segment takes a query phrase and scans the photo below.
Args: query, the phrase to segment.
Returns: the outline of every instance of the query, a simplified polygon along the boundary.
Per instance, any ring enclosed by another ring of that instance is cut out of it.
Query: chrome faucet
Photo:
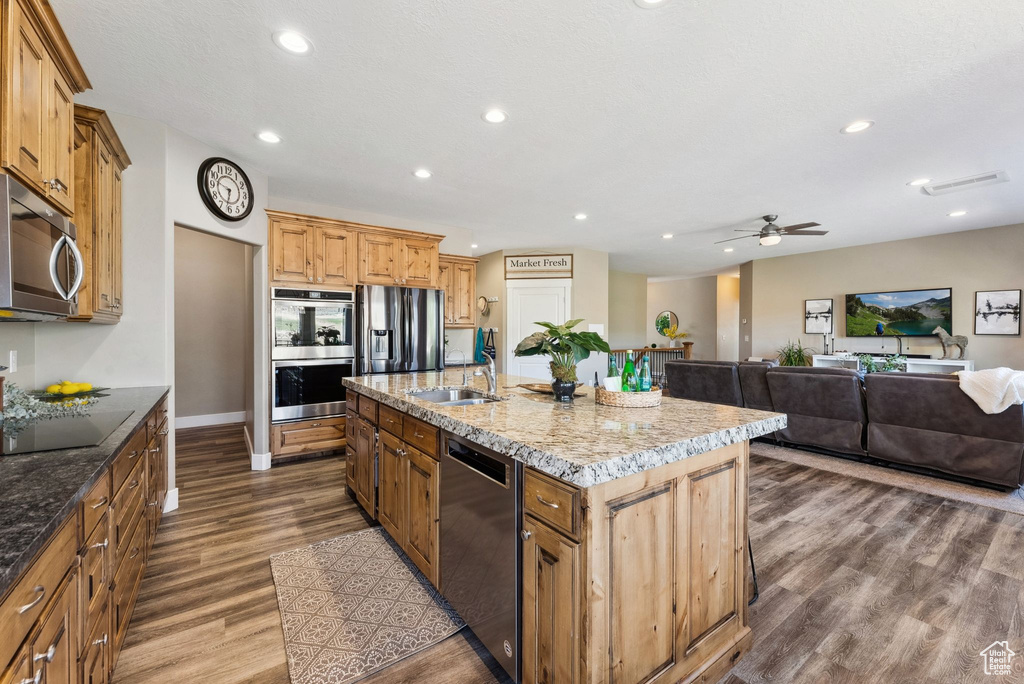
[[[497,386],[496,375],[496,370],[495,359],[487,353],[484,354],[488,361],[488,365],[484,374],[487,380],[488,386],[488,390],[491,394],[496,393]]]
[[[453,352],[457,352],[463,355],[463,374],[462,383],[463,387],[468,386],[467,363],[467,357],[466,353],[462,350],[457,348],[452,350]]]

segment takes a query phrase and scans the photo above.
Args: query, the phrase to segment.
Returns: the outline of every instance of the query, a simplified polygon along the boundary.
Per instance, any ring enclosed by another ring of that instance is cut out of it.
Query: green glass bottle
[[[645,392],[650,392],[652,388],[652,376],[650,368],[650,361],[648,355],[645,354],[642,359],[638,383],[638,391]]]
[[[637,392],[637,376],[633,359],[633,350],[627,350],[622,375],[622,391],[627,392]]]
[[[616,358],[613,354],[609,354],[609,366],[607,376],[610,377],[618,377],[620,373],[617,364]]]

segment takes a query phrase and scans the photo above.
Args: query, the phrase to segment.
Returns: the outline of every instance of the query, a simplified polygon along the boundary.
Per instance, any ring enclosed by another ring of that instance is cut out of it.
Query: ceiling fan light
[[[759,241],[761,246],[773,246],[779,244],[782,240],[782,236],[777,234],[770,234],[768,235],[761,236]]]

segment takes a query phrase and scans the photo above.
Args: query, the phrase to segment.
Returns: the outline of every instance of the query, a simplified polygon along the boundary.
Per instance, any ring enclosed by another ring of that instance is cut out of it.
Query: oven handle
[[[59,275],[57,269],[57,264],[60,252],[62,248],[68,240],[67,235],[62,235],[55,244],[51,253],[49,261],[49,269],[51,280],[57,292],[66,302],[70,297],[68,293],[59,282]]]

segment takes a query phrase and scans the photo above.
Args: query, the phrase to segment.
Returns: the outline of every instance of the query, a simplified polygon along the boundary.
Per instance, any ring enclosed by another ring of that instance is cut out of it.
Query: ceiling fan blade
[[[742,232],[755,233],[759,233],[762,231],[758,230],[740,229],[734,229],[734,232]]]
[[[784,231],[784,234],[788,235],[801,236],[820,236],[828,234],[829,231],[805,230],[801,230],[799,231]]]
[[[797,224],[785,227],[780,230],[787,232],[791,232],[795,230],[800,230],[806,228],[810,228],[820,226],[821,224],[814,222],[809,222],[807,223]]]
[[[757,235],[746,235],[716,242],[713,244],[721,244],[723,243],[751,237],[757,237]]]

